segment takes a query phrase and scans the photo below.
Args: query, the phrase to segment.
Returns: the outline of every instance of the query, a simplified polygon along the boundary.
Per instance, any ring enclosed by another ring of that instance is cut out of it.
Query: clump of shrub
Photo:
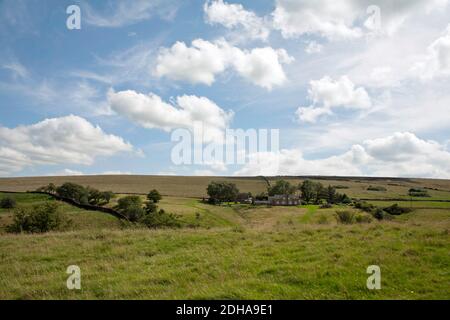
[[[408,192],[409,196],[414,197],[431,197],[427,190],[419,188],[410,188]]]
[[[140,221],[144,217],[146,213],[144,209],[143,208],[139,206],[134,205],[129,207],[122,213],[127,217],[128,220],[132,222],[136,222]]]
[[[117,204],[116,209],[120,211],[125,211],[131,207],[138,206],[138,207],[142,207],[143,203],[141,198],[138,196],[126,196],[124,197],[119,199]]]
[[[129,221],[134,222],[138,222],[145,215],[145,211],[142,207],[143,203],[139,196],[125,196],[127,197],[120,198],[116,207],[114,208],[125,216]]]
[[[7,196],[0,199],[0,208],[5,209],[11,209],[15,208],[17,204],[16,200],[13,197]]]
[[[366,189],[369,191],[374,191],[383,192],[388,190],[384,187],[380,186],[370,186]]]
[[[352,212],[348,210],[342,210],[340,211],[336,211],[336,216],[338,223],[347,224],[351,224],[354,222],[355,218],[355,214]]]
[[[172,228],[180,227],[181,223],[176,215],[166,212],[162,209],[158,209],[155,200],[160,197],[146,197],[151,201],[147,201],[143,207],[142,199],[138,196],[127,196],[118,200],[117,210],[123,214],[130,222],[135,222],[143,224],[150,228],[159,228],[163,227]],[[154,189],[151,193],[155,195],[160,193],[153,193]]]
[[[320,208],[323,209],[328,209],[333,207],[334,206],[330,203],[325,203],[321,205]]]
[[[173,214],[165,212],[165,210],[161,209],[154,212],[152,212],[145,214],[141,221],[145,225],[150,228],[159,228],[163,227],[172,228],[176,228],[181,227],[181,224],[177,216]]]
[[[338,189],[349,189],[349,187],[344,185],[334,185],[333,188]]]
[[[55,230],[61,229],[70,223],[58,210],[58,204],[51,202],[47,202],[47,203],[36,205],[31,208],[20,208],[15,211],[13,217],[13,223],[7,227],[7,231],[13,233],[43,233]]]
[[[381,220],[385,219],[386,215],[386,214],[381,208],[377,208],[371,213],[374,218],[378,220]]]
[[[354,203],[354,207],[361,210],[362,211],[369,213],[373,213],[376,208],[377,207],[365,201],[355,201]]]
[[[401,207],[397,204],[393,204],[393,205],[383,209],[383,210],[391,215],[399,215],[407,213],[409,213],[413,210],[412,209],[403,207]]]

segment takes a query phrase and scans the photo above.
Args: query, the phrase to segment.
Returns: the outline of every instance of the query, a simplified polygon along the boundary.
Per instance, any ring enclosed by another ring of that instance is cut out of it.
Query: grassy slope
[[[114,217],[101,212],[89,211],[84,210],[74,207],[62,202],[59,202],[59,210],[65,214],[67,218],[71,220],[71,223],[68,228],[70,230],[87,230],[110,229],[116,229],[120,227],[120,222]],[[7,195],[16,199],[19,207],[28,207],[48,201],[55,201],[54,199],[48,196],[39,194],[9,194],[0,192],[0,198]],[[11,223],[13,210],[0,209],[0,234],[5,232],[5,226]]]
[[[450,298],[449,278],[450,265],[447,215],[446,227],[417,225],[406,223],[386,223],[365,225],[337,226],[298,225],[280,226],[272,230],[255,230],[235,231],[228,229],[195,230],[191,229],[150,231],[142,230],[107,231],[58,233],[35,236],[13,235],[3,236],[0,245],[0,255],[3,262],[0,266],[0,298],[65,298],[200,299],[225,299],[229,298],[248,299],[329,299],[333,298],[342,299],[354,298],[373,299],[385,298],[394,299],[446,299]],[[65,268],[73,263],[82,268],[82,289],[79,293],[65,289]],[[380,265],[382,272],[382,291],[370,291],[365,288],[367,266],[373,264]]]
[[[437,202],[428,201],[421,204],[428,209],[419,209],[390,221],[344,226],[337,224],[334,215],[336,209],[320,209],[316,206],[293,207],[209,206],[194,199],[178,196],[164,198],[160,206],[179,215],[188,227],[178,230],[121,229],[117,219],[101,213],[84,211],[62,204],[62,209],[73,221],[72,231],[51,233],[43,235],[18,235],[0,234],[0,299],[30,298],[34,299],[51,298],[104,298],[163,299],[182,298],[313,299],[350,298],[373,299],[387,298],[392,299],[450,299],[450,263],[450,209],[440,208]],[[67,290],[65,269],[72,264],[80,265],[82,272],[82,291],[76,292]],[[366,267],[372,264],[380,265],[382,272],[382,291],[370,291],[366,289]],[[26,206],[45,201],[45,196],[18,194],[19,206]],[[336,181],[335,185],[349,183],[352,188],[340,191],[365,190],[358,184],[375,185],[379,182]],[[4,210],[0,212],[0,227],[11,213]],[[443,188],[443,182],[434,180],[427,185]],[[327,224],[319,224],[319,216],[327,217]],[[392,197],[395,195],[390,186],[384,181]]]

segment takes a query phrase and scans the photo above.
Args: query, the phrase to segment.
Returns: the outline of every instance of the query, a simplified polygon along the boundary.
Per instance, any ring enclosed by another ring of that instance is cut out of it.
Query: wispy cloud
[[[92,26],[100,27],[115,28],[138,23],[149,19],[155,16],[158,16],[169,20],[174,18],[178,9],[179,4],[177,4],[173,1],[151,0],[130,0],[128,1],[121,1],[107,2],[107,13],[103,12],[101,13],[87,3],[83,3],[83,11],[85,15],[85,21]]]

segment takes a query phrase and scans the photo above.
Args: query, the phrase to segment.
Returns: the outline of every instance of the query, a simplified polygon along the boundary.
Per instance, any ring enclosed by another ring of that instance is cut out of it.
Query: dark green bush
[[[411,212],[412,210],[409,208],[401,207],[397,204],[393,204],[393,205],[383,209],[383,210],[391,215],[399,215]]]
[[[418,188],[410,188],[408,194],[412,197],[431,197],[427,190]]]
[[[23,208],[15,210],[13,217],[13,223],[7,227],[7,232],[18,233],[24,232],[27,233],[43,233],[62,228],[68,221],[59,213],[57,204],[53,202],[47,202],[47,203],[36,205],[31,208]]]
[[[155,189],[153,189],[148,193],[147,198],[148,200],[154,202],[154,203],[158,203],[162,198],[161,194]]]
[[[12,197],[8,196],[4,197],[0,200],[0,208],[5,209],[11,209],[15,208],[17,204],[16,200]]]
[[[334,185],[333,187],[336,189],[349,189],[349,187],[344,185]]]
[[[152,202],[147,202],[145,208],[146,213],[152,213],[156,212],[158,208],[156,204]]]
[[[368,213],[373,213],[376,208],[374,205],[370,204],[365,201],[355,201],[354,203],[354,207]]]
[[[386,213],[382,210],[383,209],[377,208],[371,213],[374,218],[378,220],[382,220],[386,218]]]
[[[352,201],[350,197],[349,197],[345,194],[340,195],[339,193],[339,198],[338,203],[345,204],[347,205],[352,203]]]
[[[388,190],[384,187],[380,186],[370,186],[366,189],[369,191],[376,191],[383,192]]]
[[[117,210],[121,211],[125,211],[132,207],[142,207],[143,203],[140,197],[138,196],[127,196],[122,198],[121,198],[118,200],[118,204],[116,208]]]

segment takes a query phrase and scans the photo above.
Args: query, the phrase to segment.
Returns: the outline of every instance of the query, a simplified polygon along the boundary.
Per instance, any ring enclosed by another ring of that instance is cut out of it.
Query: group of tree
[[[292,195],[296,193],[297,189],[295,186],[291,185],[288,181],[282,180],[278,180],[275,184],[274,186],[269,186],[268,189],[268,194],[269,196],[282,195]]]
[[[162,198],[161,194],[155,189],[148,193],[147,197],[147,201],[143,202],[140,196],[133,195],[120,198],[115,209],[124,215],[130,222],[143,224],[150,228],[168,227],[172,228],[181,226],[181,223],[176,215],[167,212],[163,209],[158,208],[157,204]]]
[[[321,182],[315,182],[310,180],[306,180],[299,184],[298,189],[300,190],[301,194],[302,201],[309,204],[310,203],[319,204],[324,201],[329,204],[349,204],[353,201],[344,193],[342,194],[336,191],[336,187],[329,185],[328,187],[324,187]]]
[[[58,187],[57,187],[52,183],[36,190],[40,192],[44,192],[57,195],[64,198],[70,199],[78,203],[82,204],[99,205],[103,205],[108,204],[115,195],[112,191],[100,191],[94,188],[90,187],[86,187],[73,183],[68,182]]]
[[[211,182],[207,188],[207,193],[209,197],[209,202],[215,204],[219,204],[223,202],[235,202],[239,193],[239,189],[237,187],[234,183],[222,182]]]
[[[315,182],[310,180],[306,180],[302,183],[296,186],[285,180],[277,180],[273,186],[269,186],[266,193],[261,193],[255,196],[255,200],[267,200],[267,196],[284,195],[289,196],[300,192],[302,201],[307,204],[311,203],[318,204],[325,202],[331,204],[335,204],[340,203],[345,204],[349,204],[353,201],[345,194],[341,194],[336,191],[336,187],[332,186],[325,187],[319,182]],[[224,182],[211,182],[207,188],[207,193],[209,197],[209,203],[218,204],[225,202],[235,202],[239,194],[239,190],[234,183]]]

